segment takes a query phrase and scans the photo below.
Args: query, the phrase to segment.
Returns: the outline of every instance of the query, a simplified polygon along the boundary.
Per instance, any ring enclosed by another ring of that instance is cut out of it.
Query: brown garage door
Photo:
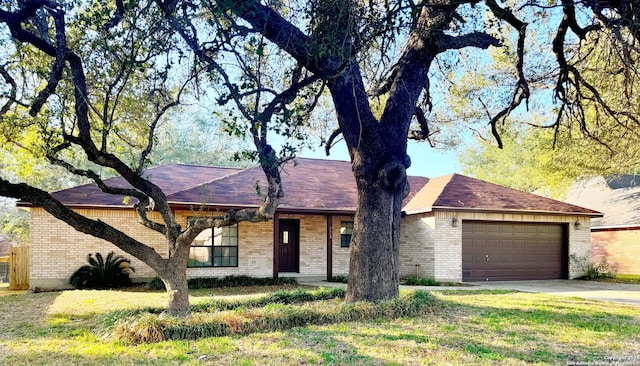
[[[566,251],[564,226],[557,224],[544,224],[464,221],[462,225],[462,255],[463,281],[491,281],[514,280],[555,279],[565,278]]]

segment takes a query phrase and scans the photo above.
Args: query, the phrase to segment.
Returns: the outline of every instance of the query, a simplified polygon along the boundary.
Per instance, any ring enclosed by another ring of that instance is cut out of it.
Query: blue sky
[[[461,173],[460,166],[456,158],[455,151],[445,151],[432,148],[426,143],[421,143],[413,141],[409,141],[408,149],[412,164],[408,171],[409,175],[431,177],[437,177],[454,173]],[[326,156],[323,148],[318,148],[314,151],[304,151],[300,157],[350,161],[344,142],[341,142],[332,148],[330,157]]]

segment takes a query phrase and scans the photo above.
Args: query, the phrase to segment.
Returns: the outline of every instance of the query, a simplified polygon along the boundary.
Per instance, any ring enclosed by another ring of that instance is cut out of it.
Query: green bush
[[[135,272],[134,268],[130,266],[130,261],[119,255],[115,255],[115,252],[110,252],[105,259],[100,253],[95,253],[95,258],[89,253],[87,260],[89,264],[78,268],[70,277],[70,284],[76,288],[81,289],[101,289],[125,287],[131,286],[132,282],[129,276],[131,272]]]
[[[214,277],[192,278],[188,280],[189,289],[213,288],[220,287],[232,287],[255,286],[289,285],[293,285],[297,284],[296,279],[287,277],[274,279],[270,277],[264,278],[249,277],[249,276],[240,275],[238,276],[228,276],[221,278]]]
[[[268,286],[291,285],[296,285],[298,281],[294,278],[280,278],[276,279],[270,278],[259,278],[240,275],[238,276],[226,276],[221,278],[215,277],[205,277],[188,279],[188,285],[189,289],[200,289],[211,288],[232,287],[255,286]],[[147,288],[154,290],[165,290],[166,288],[159,276],[155,276],[147,285]]]
[[[151,290],[166,290],[166,286],[162,280],[159,276],[155,276],[148,284],[147,282],[147,288]]]
[[[602,258],[600,262],[596,263],[593,263],[588,255],[580,256],[573,254],[570,258],[571,263],[575,266],[578,272],[582,272],[585,274],[580,278],[588,280],[603,278],[613,278],[617,275],[617,270],[616,266],[609,263],[606,258]]]
[[[346,275],[334,275],[336,276],[332,276],[329,280],[329,282],[346,283],[348,283],[348,276]]]
[[[585,274],[585,278],[589,279],[608,278],[613,278],[617,275],[617,270],[616,266],[609,263],[606,258],[602,258],[600,262],[596,263],[590,263]]]
[[[441,284],[433,279],[434,278],[423,278],[411,277],[407,277],[401,281],[401,284],[405,285],[416,286],[440,286]]]

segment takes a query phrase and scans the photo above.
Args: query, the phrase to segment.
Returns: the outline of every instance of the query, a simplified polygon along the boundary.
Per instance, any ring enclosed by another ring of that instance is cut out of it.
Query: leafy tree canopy
[[[638,78],[625,67],[626,62],[637,63],[637,54],[628,52],[622,57],[616,53],[620,51],[613,45],[596,38],[583,48],[584,55],[578,60],[584,70],[580,76],[599,92],[577,105],[553,105],[548,100],[533,105],[534,112],[526,114],[520,113],[507,124],[499,124],[497,128],[505,149],[499,149],[496,142],[474,129],[475,139],[465,144],[458,154],[464,173],[514,188],[542,194],[562,199],[575,180],[584,178],[625,174],[636,174],[640,169],[640,115],[638,94],[632,92],[640,86]],[[471,77],[468,83],[456,87],[458,95],[464,95],[483,79],[479,77]],[[569,113],[564,119],[559,119],[564,113]],[[480,101],[482,96],[475,98]]]

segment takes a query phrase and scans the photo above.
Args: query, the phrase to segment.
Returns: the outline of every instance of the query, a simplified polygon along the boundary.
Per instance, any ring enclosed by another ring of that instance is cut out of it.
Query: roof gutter
[[[233,209],[237,210],[249,208],[250,209],[256,209],[260,207],[259,205],[246,205],[242,206],[238,205],[220,204],[185,203],[169,202],[170,207],[174,210],[193,210],[197,208],[202,208],[209,211],[214,210],[229,210]],[[278,207],[275,211],[281,214],[310,214],[325,215],[329,214],[334,215],[354,215],[356,211],[354,208],[317,209],[313,208],[308,209],[300,208]],[[111,210],[134,209],[133,205],[106,205],[84,204],[63,204],[70,209],[98,209]],[[30,208],[41,207],[28,202],[22,202],[17,207]]]
[[[127,209],[129,208],[133,209],[133,205],[107,205],[85,204],[63,204],[64,206],[71,209],[77,208],[80,209]],[[33,208],[38,208],[42,206],[36,205],[29,202],[16,203],[16,207]]]
[[[440,211],[465,212],[488,213],[497,213],[520,214],[542,214],[556,216],[562,216],[567,215],[576,216],[603,217],[605,214],[598,212],[589,213],[583,212],[566,212],[554,211],[536,210],[514,209],[500,209],[478,208],[455,207],[437,206],[432,206],[419,210],[405,211],[407,215],[411,215],[431,212]]]
[[[620,225],[598,226],[592,226],[591,229],[592,232],[609,231],[625,231],[640,230],[640,225],[638,224],[631,224],[629,225]]]
[[[338,215],[354,215],[356,210],[353,208],[332,208],[323,209],[311,208],[308,209],[304,208],[294,208],[279,206],[276,210],[277,213],[282,214],[316,214],[323,215],[327,214]],[[247,208],[252,209],[259,208],[259,205],[249,205],[243,206],[235,205],[215,204],[189,203],[182,203],[170,202],[171,208],[179,210],[190,210],[197,206],[211,210],[228,210],[233,209],[238,210]]]

